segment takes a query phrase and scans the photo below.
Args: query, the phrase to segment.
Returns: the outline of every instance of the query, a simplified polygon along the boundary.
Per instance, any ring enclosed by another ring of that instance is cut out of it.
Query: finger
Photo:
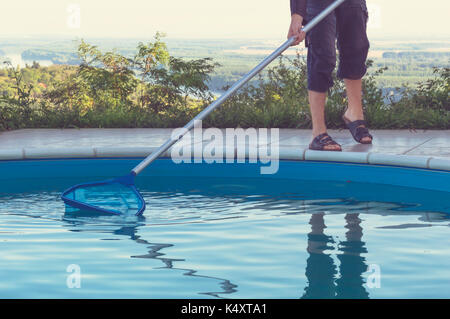
[[[289,29],[287,37],[288,39],[292,37],[293,35],[294,37],[294,33],[292,29]]]
[[[306,33],[302,31],[301,32],[299,35],[299,42],[300,42],[304,41],[306,37]]]

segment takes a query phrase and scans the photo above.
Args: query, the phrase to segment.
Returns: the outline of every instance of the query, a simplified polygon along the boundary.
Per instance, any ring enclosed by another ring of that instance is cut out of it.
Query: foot
[[[325,132],[314,137],[314,138],[309,146],[309,149],[313,150],[330,151],[342,151],[341,146],[337,143]]]
[[[362,112],[360,114],[356,113],[351,113],[349,109],[347,109],[342,117],[347,126],[351,132],[355,140],[360,143],[365,144],[372,144],[372,136],[370,135],[366,126]]]

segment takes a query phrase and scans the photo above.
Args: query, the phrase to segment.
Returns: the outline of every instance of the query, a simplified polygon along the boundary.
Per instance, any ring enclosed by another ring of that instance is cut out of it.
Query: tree
[[[77,74],[81,80],[86,83],[89,95],[93,97],[96,103],[105,107],[112,104],[112,106],[122,103],[126,103],[130,94],[134,92],[138,82],[134,75],[133,66],[133,60],[127,58],[113,51],[102,53],[96,46],[90,45],[82,40],[78,48],[78,55],[81,61]]]
[[[166,45],[160,40],[164,35],[158,32],[155,37],[155,42],[146,44],[140,43],[138,46],[138,51],[134,59],[134,65],[141,78],[146,84],[143,91],[139,96],[139,100],[142,106],[148,107],[157,112],[178,105],[182,105],[187,106],[189,97],[207,101],[211,100],[212,95],[207,84],[210,78],[210,75],[219,64],[213,63],[211,58],[206,58],[187,61],[179,58],[171,57],[168,52]]]
[[[31,93],[33,89],[33,84],[27,83],[23,80],[23,73],[19,66],[16,68],[12,65],[10,61],[5,61],[4,64],[6,64],[8,68],[8,76],[11,76],[14,81],[14,86],[15,94],[11,96],[7,95],[0,99],[16,106],[16,112],[19,113],[24,125],[26,125],[31,121],[32,109],[31,111],[32,104],[36,101],[33,97]]]

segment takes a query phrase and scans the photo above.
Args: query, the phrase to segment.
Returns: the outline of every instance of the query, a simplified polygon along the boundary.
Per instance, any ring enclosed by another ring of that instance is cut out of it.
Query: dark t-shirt
[[[304,18],[305,18],[306,14],[306,10],[307,0],[290,0],[291,14],[298,14]]]

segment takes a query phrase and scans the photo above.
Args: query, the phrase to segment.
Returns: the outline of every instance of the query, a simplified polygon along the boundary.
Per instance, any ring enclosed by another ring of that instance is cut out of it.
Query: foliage
[[[212,62],[211,58],[206,58],[187,61],[179,58],[171,57],[168,52],[166,46],[161,40],[162,34],[158,33],[155,37],[155,42],[147,44],[140,43],[138,47],[138,52],[135,56],[134,63],[138,73],[145,84],[141,88],[138,99],[141,107],[148,108],[156,112],[165,111],[175,105],[180,105],[187,106],[190,97],[198,99],[202,101],[209,101],[212,97],[207,82],[209,81],[210,75],[218,64]]]
[[[411,99],[413,103],[417,106],[422,105],[434,110],[441,111],[450,111],[450,98],[449,94],[450,88],[450,68],[434,68],[433,74],[437,75],[433,78],[419,84],[416,90],[408,90],[407,93],[409,95],[407,98]]]
[[[35,101],[31,94],[32,88],[33,90],[33,85],[25,82],[23,79],[23,74],[21,73],[19,68],[14,68],[10,62],[4,62],[8,67],[9,70],[8,74],[11,74],[11,78],[13,79],[13,83],[12,88],[14,89],[14,93],[10,95],[11,94],[6,93],[1,97],[1,101],[6,103],[4,112],[6,113],[3,115],[9,117],[8,124],[4,125],[20,127],[20,124],[13,121],[10,121],[15,117],[11,116],[15,113],[22,119],[21,125],[27,125],[32,122],[32,105]],[[12,110],[11,107],[15,107]]]
[[[170,55],[166,45],[162,40],[163,34],[157,33],[152,42],[138,44],[135,53],[127,57],[114,50],[103,52],[96,46],[80,41],[77,53],[80,64],[76,66],[66,65],[43,67],[36,63],[24,68],[15,68],[8,64],[8,68],[0,70],[0,131],[28,127],[180,127],[190,120],[214,99],[210,89],[211,77],[220,65],[209,58],[191,59],[176,58]],[[291,58],[283,56],[278,59],[277,63],[243,88],[222,106],[207,117],[203,126],[228,127],[263,127],[310,128],[311,123],[308,100],[306,60],[301,54]],[[379,79],[389,68],[385,66],[376,66],[369,59],[367,66],[370,72],[363,78],[363,101],[366,119],[371,128],[450,129],[449,82],[449,68],[435,68],[433,77],[418,83],[415,87],[405,86],[396,89],[402,92],[401,98],[395,99],[379,87]],[[334,85],[329,91],[326,107],[326,121],[329,128],[343,128],[341,116],[347,103],[345,85],[333,73]]]
[[[443,68],[434,68],[434,77],[430,79],[418,83],[415,88],[408,87],[404,87],[402,97],[399,101],[391,101],[387,114],[391,114],[391,117],[384,120],[390,123],[391,128],[407,128],[412,129],[419,128],[450,129],[450,68]]]

